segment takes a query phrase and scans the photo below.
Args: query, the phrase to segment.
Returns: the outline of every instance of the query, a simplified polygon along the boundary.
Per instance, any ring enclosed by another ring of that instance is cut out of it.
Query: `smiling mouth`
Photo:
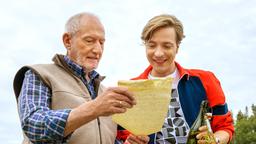
[[[162,64],[166,61],[164,60],[154,60],[155,63],[160,64]]]

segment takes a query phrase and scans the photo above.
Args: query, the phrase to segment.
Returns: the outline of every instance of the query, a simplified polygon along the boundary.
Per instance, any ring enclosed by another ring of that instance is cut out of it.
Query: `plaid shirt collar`
[[[69,58],[67,58],[69,57],[65,55],[64,58],[64,60],[72,71],[74,71],[74,72],[77,76],[81,78],[85,78],[85,69],[83,69],[83,67],[79,65],[74,62]],[[89,73],[89,77],[91,81],[92,80],[98,77],[99,76],[99,72],[98,74],[94,69],[93,71]]]

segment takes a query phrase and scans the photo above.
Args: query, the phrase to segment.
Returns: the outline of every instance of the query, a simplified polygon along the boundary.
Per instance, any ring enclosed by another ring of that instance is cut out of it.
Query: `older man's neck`
[[[90,80],[90,72],[86,72],[85,74],[85,78],[88,83]]]

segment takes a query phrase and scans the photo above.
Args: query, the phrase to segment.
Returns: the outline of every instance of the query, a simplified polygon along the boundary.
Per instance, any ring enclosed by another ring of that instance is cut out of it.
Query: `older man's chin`
[[[92,71],[96,69],[97,69],[98,65],[98,62],[97,64],[91,64],[86,66],[85,68],[86,70],[91,72]]]

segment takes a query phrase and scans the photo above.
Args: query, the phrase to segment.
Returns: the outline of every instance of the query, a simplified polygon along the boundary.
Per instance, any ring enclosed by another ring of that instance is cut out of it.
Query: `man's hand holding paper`
[[[127,110],[127,112],[120,114],[116,114],[112,116],[113,121],[114,121],[132,133],[136,135],[148,135],[156,132],[160,130],[164,122],[165,117],[166,117],[170,100],[171,90],[171,86],[172,78],[166,79],[144,80],[139,80],[119,81],[118,84],[119,86],[128,87],[129,91],[133,92],[137,103],[133,108]]]

